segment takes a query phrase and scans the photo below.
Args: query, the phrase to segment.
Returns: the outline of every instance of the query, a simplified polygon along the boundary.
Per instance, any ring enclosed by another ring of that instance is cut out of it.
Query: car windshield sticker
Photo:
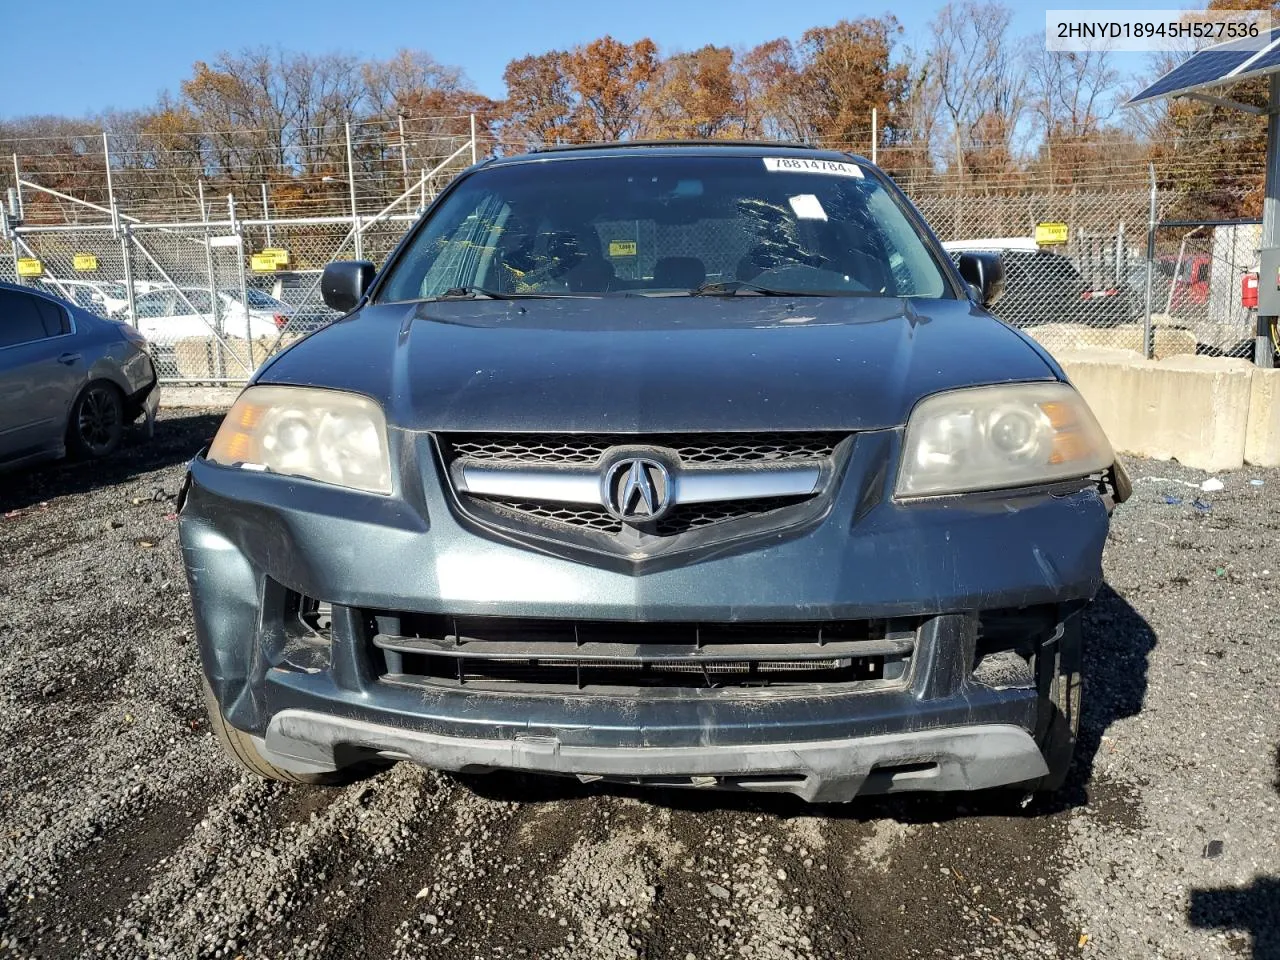
[[[812,194],[800,194],[789,198],[790,205],[797,218],[802,219],[827,221],[828,218],[817,196]]]
[[[863,178],[864,174],[858,165],[841,161],[807,158],[783,157],[764,157],[763,162],[766,170],[770,172],[791,172],[824,174],[857,178]]]

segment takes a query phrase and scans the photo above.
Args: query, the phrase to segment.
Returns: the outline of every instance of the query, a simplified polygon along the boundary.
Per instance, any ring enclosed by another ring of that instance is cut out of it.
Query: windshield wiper
[[[743,280],[730,280],[726,281],[708,281],[690,291],[688,296],[734,296],[742,293],[773,297],[872,297],[883,296],[880,292],[869,290],[789,290],[770,287]]]
[[[689,292],[688,296],[732,296],[743,292],[763,296],[814,296],[822,294],[812,292],[796,291],[777,289],[741,280],[730,280],[726,281],[708,281],[701,284]]]
[[[500,300],[506,300],[540,298],[556,298],[559,294],[530,292],[524,293],[511,293],[491,290],[477,285],[468,285],[449,288],[437,297],[426,298],[432,300],[476,299],[478,298]]]

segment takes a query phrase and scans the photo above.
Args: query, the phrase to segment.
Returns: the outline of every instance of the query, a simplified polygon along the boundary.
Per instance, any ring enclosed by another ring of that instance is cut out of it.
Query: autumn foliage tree
[[[566,54],[558,50],[538,55],[530,55],[511,61],[506,67],[503,77],[507,90],[507,98],[501,105],[503,139],[509,146],[522,147],[559,142],[570,137],[573,129],[574,101],[564,63]]]
[[[810,137],[822,145],[866,151],[872,109],[877,108],[889,126],[906,84],[905,68],[891,61],[894,40],[902,31],[895,18],[887,16],[839,22],[833,26],[812,28],[804,33],[798,48],[798,74],[792,87],[799,101],[793,108],[794,112],[805,117]]]
[[[747,123],[744,107],[746,92],[734,53],[730,48],[708,45],[695,51],[671,56],[661,64],[649,90],[647,132],[659,137],[707,139],[744,136]]]

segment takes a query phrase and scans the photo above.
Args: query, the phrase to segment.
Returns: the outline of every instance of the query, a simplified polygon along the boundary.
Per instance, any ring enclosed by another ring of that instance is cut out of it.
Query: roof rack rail
[[[531,147],[529,152],[533,153],[606,149],[626,149],[638,147],[684,147],[717,146],[792,148],[815,150],[825,149],[817,145],[795,141],[739,139],[678,139],[674,140],[654,139],[637,139],[635,140],[609,141],[567,144],[547,144]]]

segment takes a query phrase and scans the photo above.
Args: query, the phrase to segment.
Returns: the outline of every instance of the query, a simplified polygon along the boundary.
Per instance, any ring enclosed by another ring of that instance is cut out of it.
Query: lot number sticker
[[[828,218],[817,196],[812,194],[802,194],[788,198],[790,205],[797,218],[826,221]]]
[[[780,157],[764,157],[763,162],[766,170],[770,172],[788,172],[811,173],[850,177],[862,179],[864,175],[860,167],[852,163],[823,159]]]

